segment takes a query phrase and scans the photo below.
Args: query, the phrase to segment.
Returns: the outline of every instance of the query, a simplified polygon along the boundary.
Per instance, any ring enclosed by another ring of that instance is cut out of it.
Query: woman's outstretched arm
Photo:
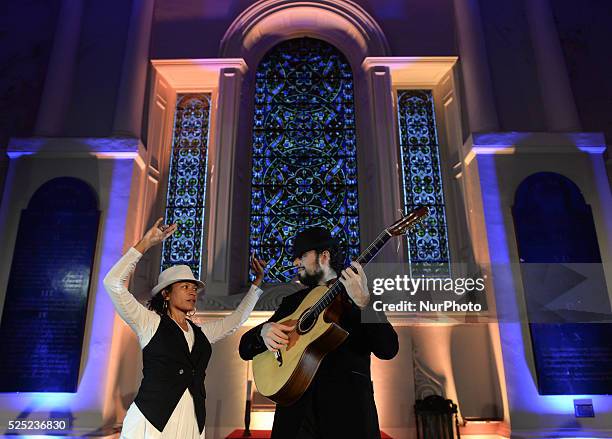
[[[162,241],[174,231],[177,227],[171,226],[163,232],[159,227],[161,222],[161,217],[145,235],[138,244],[128,250],[111,269],[104,278],[103,283],[119,316],[128,324],[138,337],[142,348],[146,345],[159,325],[160,317],[154,312],[147,309],[131,294],[126,286],[127,281],[143,254],[151,247]]]
[[[147,327],[158,324],[159,316],[155,313],[147,309],[135,299],[126,286],[126,282],[143,254],[133,247],[127,251],[111,269],[104,279],[103,283],[119,316],[127,323],[140,339],[145,335]]]
[[[201,328],[210,343],[214,343],[235,332],[249,317],[263,291],[255,285],[252,285],[248,292],[236,309],[229,315],[221,319],[208,322],[202,324]]]
[[[251,260],[251,265],[256,277],[251,287],[234,312],[222,319],[204,323],[201,328],[210,343],[214,343],[231,334],[237,330],[248,318],[250,314],[253,310],[259,298],[264,293],[259,287],[263,279],[265,267],[265,262],[252,257]]]

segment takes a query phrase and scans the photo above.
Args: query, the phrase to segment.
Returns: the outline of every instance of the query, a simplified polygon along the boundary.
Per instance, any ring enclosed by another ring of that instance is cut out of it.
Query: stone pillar
[[[525,7],[535,59],[542,99],[544,105],[547,127],[548,131],[580,131],[581,127],[569,79],[564,57],[549,0],[525,0]]]
[[[499,125],[485,43],[478,0],[454,0],[456,26],[457,30],[461,65],[465,87],[465,99],[467,106],[470,132],[479,132],[498,131]]]
[[[209,212],[210,212],[208,233],[207,294],[212,295],[225,295],[230,294],[232,231],[234,192],[234,180],[236,153],[236,137],[239,113],[241,86],[244,72],[240,68],[230,67],[221,68],[219,79],[219,86],[216,105],[218,106],[217,117],[214,126],[215,139],[213,147],[209,150],[210,168]]]
[[[66,114],[70,101],[73,81],[77,59],[77,52],[79,44],[83,9],[83,0],[63,0],[58,18],[55,36],[47,70],[44,87],[38,112],[35,128],[36,135],[54,137],[60,136],[63,131]]]
[[[121,80],[116,105],[113,126],[113,134],[141,138],[141,131],[149,53],[149,47],[154,5],[154,0],[134,0],[131,15],[123,64]]]
[[[397,136],[397,124],[393,101],[392,77],[388,66],[374,66],[367,73],[370,87],[371,117],[371,145],[363,145],[363,142],[358,146],[367,150],[367,156],[366,167],[371,163],[371,168],[364,177],[368,184],[360,186],[360,191],[366,192],[367,202],[361,204],[361,222],[370,221],[365,229],[370,231],[369,236],[364,236],[364,247],[368,245],[380,232],[401,217],[402,207],[398,166],[401,166]],[[393,242],[383,248],[377,258],[377,262],[402,262],[402,253],[397,251],[397,243]],[[378,215],[368,215],[368,212],[376,211]]]

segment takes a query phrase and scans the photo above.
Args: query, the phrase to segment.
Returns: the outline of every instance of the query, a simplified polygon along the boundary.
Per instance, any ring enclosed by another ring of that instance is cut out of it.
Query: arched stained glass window
[[[287,282],[294,276],[290,255],[294,235],[300,230],[309,226],[320,225],[327,227],[342,243],[348,258],[359,255],[359,229],[357,179],[356,144],[352,71],[345,57],[337,49],[325,42],[309,38],[287,40],[275,47],[261,60],[256,73],[256,82],[253,133],[250,229],[250,251],[268,262],[267,282]]]
[[[177,99],[172,150],[171,155],[165,221],[169,224],[178,223],[178,230],[168,239],[163,244],[161,270],[177,264],[189,265],[197,279],[200,278],[200,273],[204,236],[204,222],[207,170],[208,143],[210,105],[210,94],[178,94]]]
[[[440,162],[439,145],[435,122],[434,104],[431,90],[398,90],[398,112],[404,210],[408,212],[419,206],[428,206],[431,212],[429,217],[408,236],[409,258],[412,275],[438,276],[437,275],[450,275],[450,261],[447,234],[447,225]]]

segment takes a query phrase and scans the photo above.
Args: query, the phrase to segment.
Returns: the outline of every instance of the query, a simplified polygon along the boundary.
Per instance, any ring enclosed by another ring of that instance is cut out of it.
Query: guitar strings
[[[336,294],[335,290],[341,283],[338,276],[337,279],[323,296],[317,300],[315,304],[299,318],[295,326],[296,327],[287,334],[290,334],[296,332],[299,325],[305,319],[310,318],[312,313],[315,320],[318,316],[331,302],[323,306],[324,302],[330,297],[334,298]],[[358,262],[363,261],[370,252],[375,248],[376,249],[376,253],[370,257],[374,257],[382,247],[376,248],[377,243],[382,240],[386,234],[389,238],[393,236],[387,229],[384,229],[370,245],[360,254],[356,260]],[[411,228],[418,224],[422,223],[428,215],[424,215],[412,221],[408,228]],[[322,310],[318,310],[319,309],[323,304]],[[316,311],[316,316],[314,315]]]
[[[334,291],[340,282],[338,279],[323,296],[297,321],[300,321],[311,313],[317,312],[317,317],[329,303],[323,306],[323,309],[319,310],[317,309],[331,296],[335,296]],[[376,253],[372,257],[381,249],[376,247],[379,241],[381,241],[385,234],[389,237],[394,236],[385,228],[368,247],[367,249],[358,256],[357,261],[363,260],[370,252],[372,249],[376,248]],[[409,227],[409,229],[420,223],[428,216],[425,215],[413,220]]]
[[[322,312],[324,308],[328,306],[329,304],[323,306],[323,308],[319,312],[318,308],[326,301],[328,297],[333,296],[335,297],[335,290],[341,283],[338,276],[338,278],[325,294],[305,313],[298,320],[298,324],[295,326],[297,327],[301,321],[311,317],[310,314],[317,313],[315,319]],[[391,236],[386,228],[384,231],[380,233],[377,237],[368,247],[365,251],[360,254],[356,260],[358,262],[363,260],[369,253],[372,249],[376,248],[376,244],[383,239],[384,236],[387,235]],[[377,253],[378,251],[381,249],[377,249]]]

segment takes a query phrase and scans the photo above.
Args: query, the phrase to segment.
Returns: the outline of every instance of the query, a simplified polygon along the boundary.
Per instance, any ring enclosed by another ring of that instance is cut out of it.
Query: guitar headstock
[[[394,224],[387,228],[387,231],[393,236],[398,236],[406,234],[410,229],[424,220],[430,214],[428,207],[422,206],[411,212],[394,223]]]

